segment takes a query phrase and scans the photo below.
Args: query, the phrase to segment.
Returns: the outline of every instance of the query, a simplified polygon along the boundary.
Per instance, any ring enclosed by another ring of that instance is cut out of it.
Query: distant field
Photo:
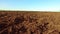
[[[32,12],[28,11],[29,12],[25,11],[0,11],[0,34],[60,34],[60,12],[41,12],[37,11],[39,12],[36,11],[34,12],[30,11]]]

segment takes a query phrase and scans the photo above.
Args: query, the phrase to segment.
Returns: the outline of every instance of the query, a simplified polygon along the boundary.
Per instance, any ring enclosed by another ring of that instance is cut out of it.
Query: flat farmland
[[[60,12],[41,12],[33,11],[35,12],[31,11],[32,12],[28,11],[0,11],[0,34],[60,34]]]

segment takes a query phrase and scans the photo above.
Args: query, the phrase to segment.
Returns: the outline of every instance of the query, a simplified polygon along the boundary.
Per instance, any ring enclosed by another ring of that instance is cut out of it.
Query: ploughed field
[[[21,12],[17,11],[19,12],[15,11],[4,11],[6,12],[2,11],[0,13],[0,34],[60,34],[60,11],[59,13],[57,12],[30,12],[24,11],[26,12]]]

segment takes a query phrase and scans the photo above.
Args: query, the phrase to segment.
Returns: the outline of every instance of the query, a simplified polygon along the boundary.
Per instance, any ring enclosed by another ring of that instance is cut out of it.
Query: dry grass
[[[27,11],[23,12],[25,11],[21,12],[23,11],[19,12],[20,11],[16,12],[18,11],[1,11],[0,14],[0,34],[60,34],[60,13],[58,12],[25,12]]]

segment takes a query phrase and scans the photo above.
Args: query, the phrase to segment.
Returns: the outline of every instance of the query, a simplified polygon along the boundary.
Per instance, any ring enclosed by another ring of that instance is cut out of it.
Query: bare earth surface
[[[56,12],[19,12],[15,11],[17,12],[11,12],[13,11],[9,12],[10,11],[6,12],[2,12],[1,10],[0,15],[0,34],[60,34],[60,13]]]

